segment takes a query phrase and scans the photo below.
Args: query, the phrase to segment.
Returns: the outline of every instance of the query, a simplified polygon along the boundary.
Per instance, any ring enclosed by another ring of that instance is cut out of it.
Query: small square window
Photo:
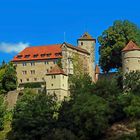
[[[21,64],[24,66],[28,65],[24,62],[24,63]]]
[[[53,86],[53,84],[50,85]]]
[[[31,66],[35,66],[35,62],[31,62],[31,64],[30,62]]]

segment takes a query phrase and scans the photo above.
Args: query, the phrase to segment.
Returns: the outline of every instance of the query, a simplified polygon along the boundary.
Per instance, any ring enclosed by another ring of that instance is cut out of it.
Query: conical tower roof
[[[96,65],[95,68],[95,72],[96,74],[100,74],[100,69],[98,65]]]
[[[140,48],[132,41],[130,41],[122,51],[122,52],[127,51],[140,50]]]

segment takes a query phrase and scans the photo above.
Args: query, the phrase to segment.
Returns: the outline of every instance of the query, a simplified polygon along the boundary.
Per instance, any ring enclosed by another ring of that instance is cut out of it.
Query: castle
[[[76,68],[84,72],[89,74],[93,81],[95,81],[95,57],[94,59],[95,53],[95,46],[96,40],[93,38],[86,31],[77,41],[77,45],[76,47],[72,45],[65,42],[61,44],[50,45],[46,46],[42,46],[30,47],[26,48],[17,55],[16,55],[12,61],[16,67],[17,76],[18,80],[18,84],[19,89],[27,83],[45,83],[46,90],[47,94],[56,94],[59,100],[62,100],[64,97],[69,95],[68,88],[68,76],[73,74],[77,72],[75,66],[75,65],[80,66]],[[58,67],[57,63],[61,58],[62,68]]]
[[[58,98],[58,100],[63,100],[65,96],[66,97],[69,96],[69,88],[68,79],[69,75],[72,75],[77,73],[77,69],[84,72],[84,73],[88,73],[92,79],[93,82],[96,82],[98,80],[100,72],[98,65],[95,66],[95,48],[96,40],[90,35],[86,32],[77,40],[77,45],[76,47],[72,45],[65,42],[61,44],[50,45],[46,46],[42,46],[30,47],[26,48],[22,51],[16,56],[14,58],[12,61],[16,66],[16,70],[18,79],[18,87],[19,89],[24,87],[24,84],[29,83],[40,83],[45,84],[44,87],[46,87],[46,93],[49,94],[56,94]],[[140,49],[136,44],[131,41],[130,41],[126,47],[122,50],[122,57],[123,73],[125,73],[134,70],[140,70]],[[61,60],[62,68],[61,68],[57,65],[59,60]],[[75,64],[80,67],[75,68]]]

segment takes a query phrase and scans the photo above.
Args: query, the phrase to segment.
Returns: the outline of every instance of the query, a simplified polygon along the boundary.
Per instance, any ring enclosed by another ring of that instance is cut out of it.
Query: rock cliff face
[[[127,121],[121,122],[116,123],[111,126],[108,130],[106,134],[106,136],[104,140],[118,140],[120,136],[121,137],[123,135],[129,135],[137,133],[136,132],[135,126],[135,122],[132,122],[128,120]]]

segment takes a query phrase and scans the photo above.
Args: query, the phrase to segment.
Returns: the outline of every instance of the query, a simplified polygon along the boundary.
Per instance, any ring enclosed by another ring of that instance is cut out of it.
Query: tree
[[[139,119],[140,117],[140,96],[133,95],[131,99],[131,101],[129,105],[125,107],[124,106],[124,110],[128,117],[134,119]]]
[[[5,71],[5,72],[3,76],[1,81],[3,89],[8,92],[8,91],[16,89],[17,85],[17,83],[16,70],[13,64],[11,63],[10,63],[6,66]]]
[[[98,37],[98,39],[100,46],[99,50],[100,56],[99,62],[101,67],[104,72],[108,72],[110,70],[114,68],[118,68],[122,67],[121,51],[131,39],[133,41],[138,45],[140,45],[140,30],[135,24],[130,22],[126,20],[123,21],[119,20],[117,21],[115,21],[112,26],[111,26],[106,30],[102,33],[102,35]]]
[[[73,100],[76,100],[72,102],[71,100],[66,106],[66,102],[64,107],[63,105],[59,115],[59,126],[62,128],[64,128],[71,131],[72,132],[77,136],[79,140],[90,140],[95,138],[96,140],[99,136],[100,138],[104,133],[108,126],[108,112],[109,108],[108,105],[104,99],[95,95],[86,93],[82,93],[84,94],[81,94]]]
[[[4,102],[4,99],[2,95],[0,95],[0,129],[1,131],[4,127],[4,117],[6,110]]]
[[[26,139],[31,140],[41,140],[43,137],[44,136],[50,133],[51,131],[55,126],[56,118],[55,119],[56,107],[56,102],[55,98],[51,96],[47,96],[44,94],[33,94],[29,92],[25,93],[27,94],[23,94],[23,95],[17,102],[16,106],[14,110],[12,124],[12,135],[13,139],[17,139],[24,140]]]
[[[117,84],[117,81],[114,79],[100,79],[102,80],[98,80],[94,85],[92,93],[93,91],[93,95],[94,94],[101,97],[106,100],[106,101],[109,105],[109,109],[110,117],[109,122],[112,123],[116,121],[117,121],[121,120],[124,116],[123,110],[123,106],[121,105],[120,104],[119,96],[123,93],[122,92],[119,88]]]
[[[140,71],[132,71],[130,72],[125,74],[124,77],[123,84],[125,93],[126,92],[131,92],[136,95],[139,95],[140,97]]]
[[[78,75],[73,75],[69,77],[70,89],[71,96],[76,96],[82,93],[90,93],[92,91],[93,85],[91,77],[87,74],[82,74]]]

